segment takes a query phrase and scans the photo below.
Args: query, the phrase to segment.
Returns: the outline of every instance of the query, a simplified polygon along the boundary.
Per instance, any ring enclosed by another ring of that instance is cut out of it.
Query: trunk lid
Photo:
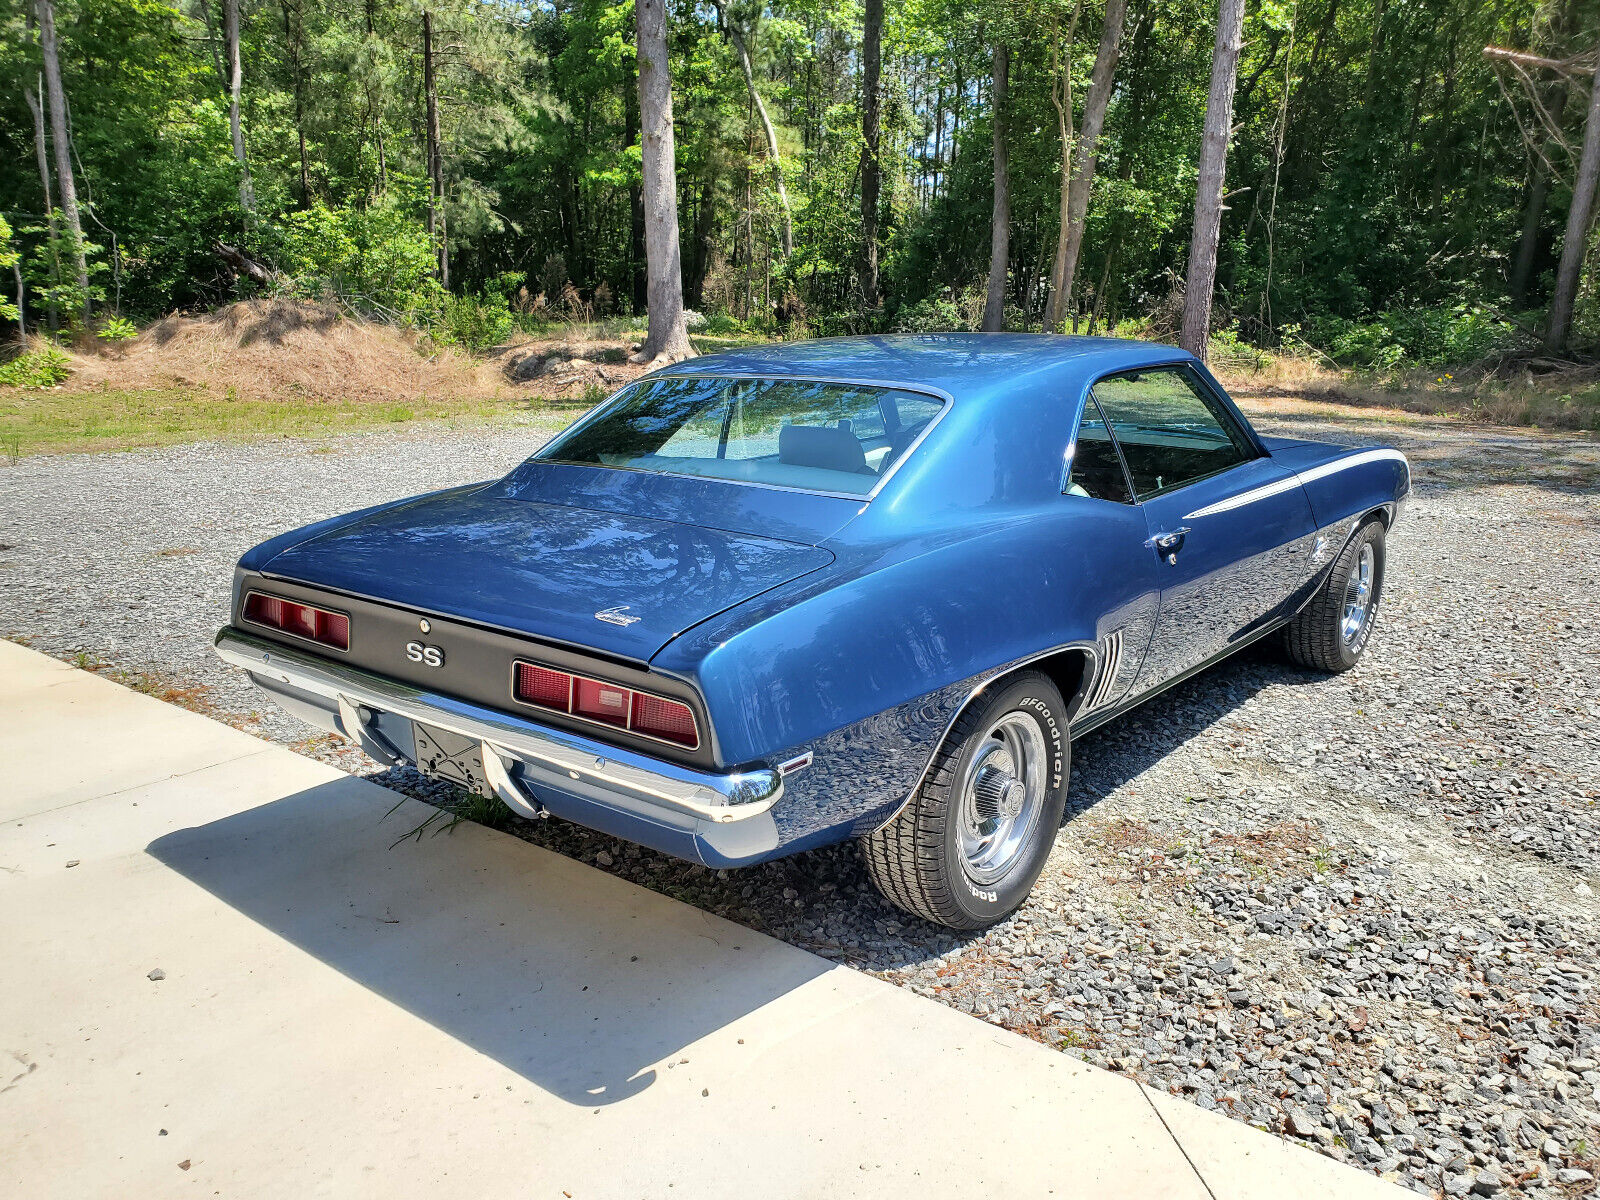
[[[682,631],[739,603],[831,562],[834,555],[815,546],[638,515],[509,498],[493,484],[484,488],[440,494],[382,510],[284,549],[259,567],[264,574],[645,663]]]

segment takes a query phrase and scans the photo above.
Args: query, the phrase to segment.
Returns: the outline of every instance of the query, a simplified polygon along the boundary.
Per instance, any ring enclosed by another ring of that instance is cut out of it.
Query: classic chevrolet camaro
[[[1273,635],[1296,664],[1333,673],[1353,667],[1369,642],[1384,581],[1385,539],[1411,491],[1408,464],[1399,451],[1260,437],[1198,360],[1172,347],[1119,340],[1019,335],[929,335],[822,340],[720,353],[661,369],[624,388],[503,478],[384,504],[281,535],[246,553],[235,574],[231,621],[216,648],[293,714],[354,740],[370,755],[498,797],[524,817],[558,816],[714,868],[737,867],[856,837],[875,884],[901,909],[955,929],[983,928],[1017,909],[1041,872],[1063,818],[1073,739],[1256,640]]]

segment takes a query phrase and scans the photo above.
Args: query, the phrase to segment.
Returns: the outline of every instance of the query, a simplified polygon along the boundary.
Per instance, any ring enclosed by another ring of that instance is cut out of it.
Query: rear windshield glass
[[[643,382],[620,394],[591,419],[580,423],[533,456],[539,461],[572,463],[705,477],[849,495],[867,495],[940,411],[942,403],[925,395],[878,387],[820,381],[678,377]]]

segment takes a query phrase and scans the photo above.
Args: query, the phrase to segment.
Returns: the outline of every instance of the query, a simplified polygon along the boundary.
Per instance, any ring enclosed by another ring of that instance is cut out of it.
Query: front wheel
[[[947,734],[922,785],[893,820],[861,840],[868,873],[885,898],[911,914],[957,930],[976,930],[1001,921],[1025,901],[1045,864],[1063,815],[1070,769],[1070,744],[1064,703],[1054,684],[1040,672],[1028,671],[967,707]]]
[[[1376,518],[1362,527],[1350,540],[1314,598],[1287,627],[1284,644],[1291,659],[1302,666],[1333,673],[1345,672],[1356,665],[1367,645],[1377,618],[1385,568],[1385,526]]]

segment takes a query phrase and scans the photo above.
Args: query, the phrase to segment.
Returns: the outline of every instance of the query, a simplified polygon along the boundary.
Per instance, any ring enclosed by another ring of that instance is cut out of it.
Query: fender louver
[[[1100,645],[1100,670],[1085,701],[1081,711],[1085,713],[1103,707],[1115,693],[1115,685],[1121,663],[1123,638],[1122,631],[1118,630],[1110,635]]]

